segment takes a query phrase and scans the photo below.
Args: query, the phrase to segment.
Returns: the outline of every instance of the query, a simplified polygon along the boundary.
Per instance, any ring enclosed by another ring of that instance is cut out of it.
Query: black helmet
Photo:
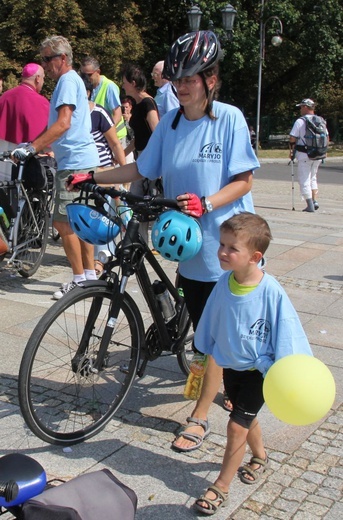
[[[164,64],[163,76],[172,81],[185,77],[189,77],[200,73],[213,66],[221,57],[222,52],[219,41],[214,33],[210,31],[199,31],[186,34],[178,38],[171,47]]]

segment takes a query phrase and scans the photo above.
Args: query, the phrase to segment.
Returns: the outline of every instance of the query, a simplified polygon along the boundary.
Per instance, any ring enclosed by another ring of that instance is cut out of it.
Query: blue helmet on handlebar
[[[74,232],[81,240],[94,245],[103,245],[107,244],[115,239],[119,233],[120,229],[118,225],[99,212],[96,208],[78,203],[71,203],[66,206],[69,222],[71,227]]]
[[[166,259],[173,261],[181,262],[189,260],[195,256],[199,251],[202,245],[202,235],[201,228],[197,220],[183,213],[174,210],[170,210],[161,214],[154,223],[151,233],[151,237],[154,248]]]

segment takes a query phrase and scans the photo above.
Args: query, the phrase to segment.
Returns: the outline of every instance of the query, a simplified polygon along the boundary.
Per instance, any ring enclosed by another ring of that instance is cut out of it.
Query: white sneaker
[[[72,281],[73,282],[64,283],[62,284],[60,289],[53,294],[52,299],[57,300],[61,299],[63,296],[69,292],[78,285],[78,284]]]

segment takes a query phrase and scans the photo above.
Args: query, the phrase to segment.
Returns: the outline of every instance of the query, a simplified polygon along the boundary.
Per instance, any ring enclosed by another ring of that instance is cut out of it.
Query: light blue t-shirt
[[[173,90],[172,83],[168,82],[158,89],[155,98],[154,98],[157,105],[160,118],[162,118],[166,113],[175,108],[179,108],[180,104],[178,99],[176,95]]]
[[[96,167],[99,161],[96,145],[91,134],[91,119],[86,90],[83,82],[79,76],[74,70],[70,70],[59,78],[51,99],[48,127],[49,127],[58,120],[58,108],[64,105],[70,105],[74,107],[72,115],[70,128],[58,139],[51,145],[57,162],[58,170],[63,170],[67,169],[72,170],[86,169]]]
[[[218,102],[213,102],[213,111],[217,119],[213,121],[207,116],[195,121],[189,121],[182,114],[176,130],[170,128],[178,110],[171,110],[162,118],[149,140],[148,145],[137,160],[138,170],[141,175],[152,180],[162,176],[165,198],[173,198],[186,192],[194,193],[200,197],[213,195],[233,180],[236,175],[259,167],[259,163],[251,146],[248,128],[242,112],[235,107]],[[203,234],[203,247],[193,259],[179,264],[180,273],[186,278],[201,281],[216,281],[223,274],[217,255],[219,240],[219,225],[234,214],[244,211],[254,212],[252,197],[250,192],[236,201],[202,216],[199,220]]]
[[[215,286],[209,297],[196,330],[194,342],[197,349],[204,353],[212,355],[218,365],[223,367],[241,371],[255,368],[261,372],[264,376],[272,364],[280,358],[293,354],[300,354],[313,355],[308,340],[295,310],[286,293],[279,283],[271,276],[265,273],[259,285],[252,291],[247,294],[238,296],[231,292],[228,284],[231,271],[224,273]]]

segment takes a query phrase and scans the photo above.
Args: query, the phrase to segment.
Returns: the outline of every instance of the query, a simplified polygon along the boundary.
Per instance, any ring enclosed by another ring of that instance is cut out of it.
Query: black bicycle
[[[2,243],[7,245],[7,250],[0,256],[0,260],[6,260],[7,267],[12,267],[22,276],[26,278],[31,276],[36,272],[40,265],[47,246],[49,227],[49,219],[53,195],[54,177],[51,169],[47,168],[34,157],[27,161],[21,161],[17,167],[11,160],[11,152],[2,152],[0,156],[0,161],[11,161],[13,165],[12,180],[0,182],[0,205],[3,211],[0,217],[0,236]]]
[[[136,375],[142,377],[148,362],[156,359],[162,355],[176,355],[181,370],[187,375],[192,354],[192,343],[193,337],[190,320],[184,301],[181,289],[171,281],[139,233],[139,221],[153,219],[167,207],[177,208],[176,201],[160,198],[135,196],[130,193],[91,185],[84,185],[87,189],[96,191],[92,196],[102,207],[108,203],[104,196],[118,197],[130,206],[132,215],[123,238],[115,247],[115,252],[105,267],[105,271],[100,280],[88,282],[75,288],[52,306],[37,324],[26,346],[21,363],[19,375],[19,399],[21,411],[26,423],[35,435],[51,444],[75,444],[90,438],[102,430],[122,404],[128,393]],[[129,278],[135,275],[151,314],[152,322],[146,329],[140,309],[126,290]],[[156,285],[160,287],[161,282],[165,286],[172,301],[172,313],[164,315],[156,294]],[[117,217],[111,217],[109,212],[108,217],[118,223]]]

